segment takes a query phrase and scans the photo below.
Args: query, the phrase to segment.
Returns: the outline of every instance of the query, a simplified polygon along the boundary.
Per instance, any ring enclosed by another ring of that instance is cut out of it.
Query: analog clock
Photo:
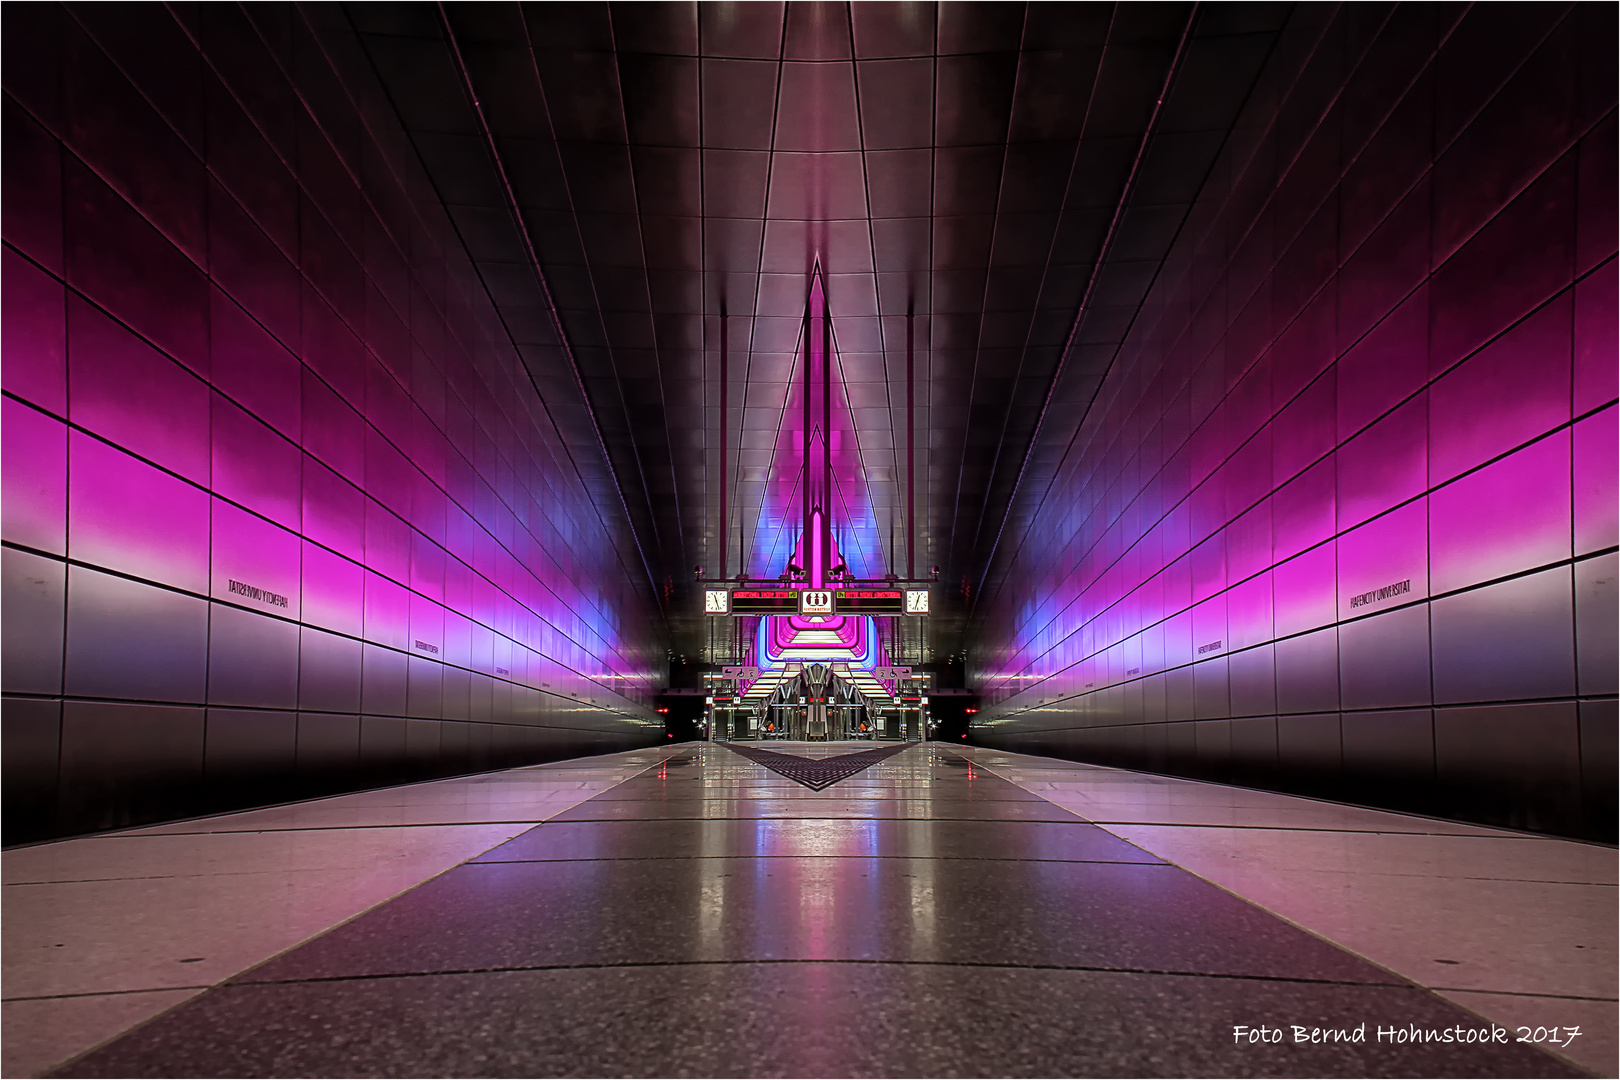
[[[705,590],[704,597],[704,609],[706,614],[717,615],[729,614],[730,607],[729,602],[729,593],[725,590]]]
[[[909,615],[924,615],[930,612],[930,595],[928,590],[905,590],[905,612]]]

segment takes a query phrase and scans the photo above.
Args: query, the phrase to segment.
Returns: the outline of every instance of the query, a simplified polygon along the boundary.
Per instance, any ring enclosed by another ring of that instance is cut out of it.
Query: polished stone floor
[[[1615,851],[1607,848],[1239,789],[963,747],[917,745],[817,791],[716,744],[690,744],[352,795],[15,850],[5,853],[5,1075],[120,1076],[934,1076],[1548,1076],[1615,1075]],[[1487,1032],[1499,1024],[1508,1041],[1488,1045],[1380,1040],[1377,1031]],[[767,750],[818,758],[873,749],[873,744],[767,744]],[[1516,1043],[1518,1025],[1557,1028],[1556,1048]],[[1357,1032],[1367,1041],[1308,1041],[1311,1029]]]

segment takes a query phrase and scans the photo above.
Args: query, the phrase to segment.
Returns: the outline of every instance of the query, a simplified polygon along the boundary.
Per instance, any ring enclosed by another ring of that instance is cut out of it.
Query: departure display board
[[[734,589],[731,593],[730,611],[734,615],[774,615],[797,614],[799,605],[798,596],[799,590],[789,589]]]
[[[705,590],[704,613],[712,615],[773,615],[848,616],[871,615],[875,616],[924,615],[930,613],[929,594],[926,589],[883,587],[850,587],[822,590],[753,587]]]
[[[905,615],[904,594],[900,589],[881,589],[843,588],[835,590],[834,600],[836,612],[840,614],[859,615]]]

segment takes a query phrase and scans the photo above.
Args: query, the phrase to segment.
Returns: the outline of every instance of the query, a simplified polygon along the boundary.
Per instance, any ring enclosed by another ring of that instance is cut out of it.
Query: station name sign
[[[717,616],[734,615],[928,615],[931,610],[929,589],[923,588],[849,587],[817,590],[757,587],[753,588],[713,588],[704,590],[704,614]]]

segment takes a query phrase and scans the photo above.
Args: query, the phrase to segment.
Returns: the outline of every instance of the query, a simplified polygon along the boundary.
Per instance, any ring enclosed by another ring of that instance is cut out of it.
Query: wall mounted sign
[[[1381,602],[1393,597],[1410,593],[1411,589],[1411,580],[1407,579],[1375,590],[1362,593],[1352,597],[1349,604],[1353,609]]]
[[[829,590],[804,589],[799,592],[799,614],[809,616],[825,616],[834,614],[833,592]]]
[[[230,578],[228,582],[228,592],[262,602],[277,607],[286,608],[290,605],[287,596],[258,588]]]

